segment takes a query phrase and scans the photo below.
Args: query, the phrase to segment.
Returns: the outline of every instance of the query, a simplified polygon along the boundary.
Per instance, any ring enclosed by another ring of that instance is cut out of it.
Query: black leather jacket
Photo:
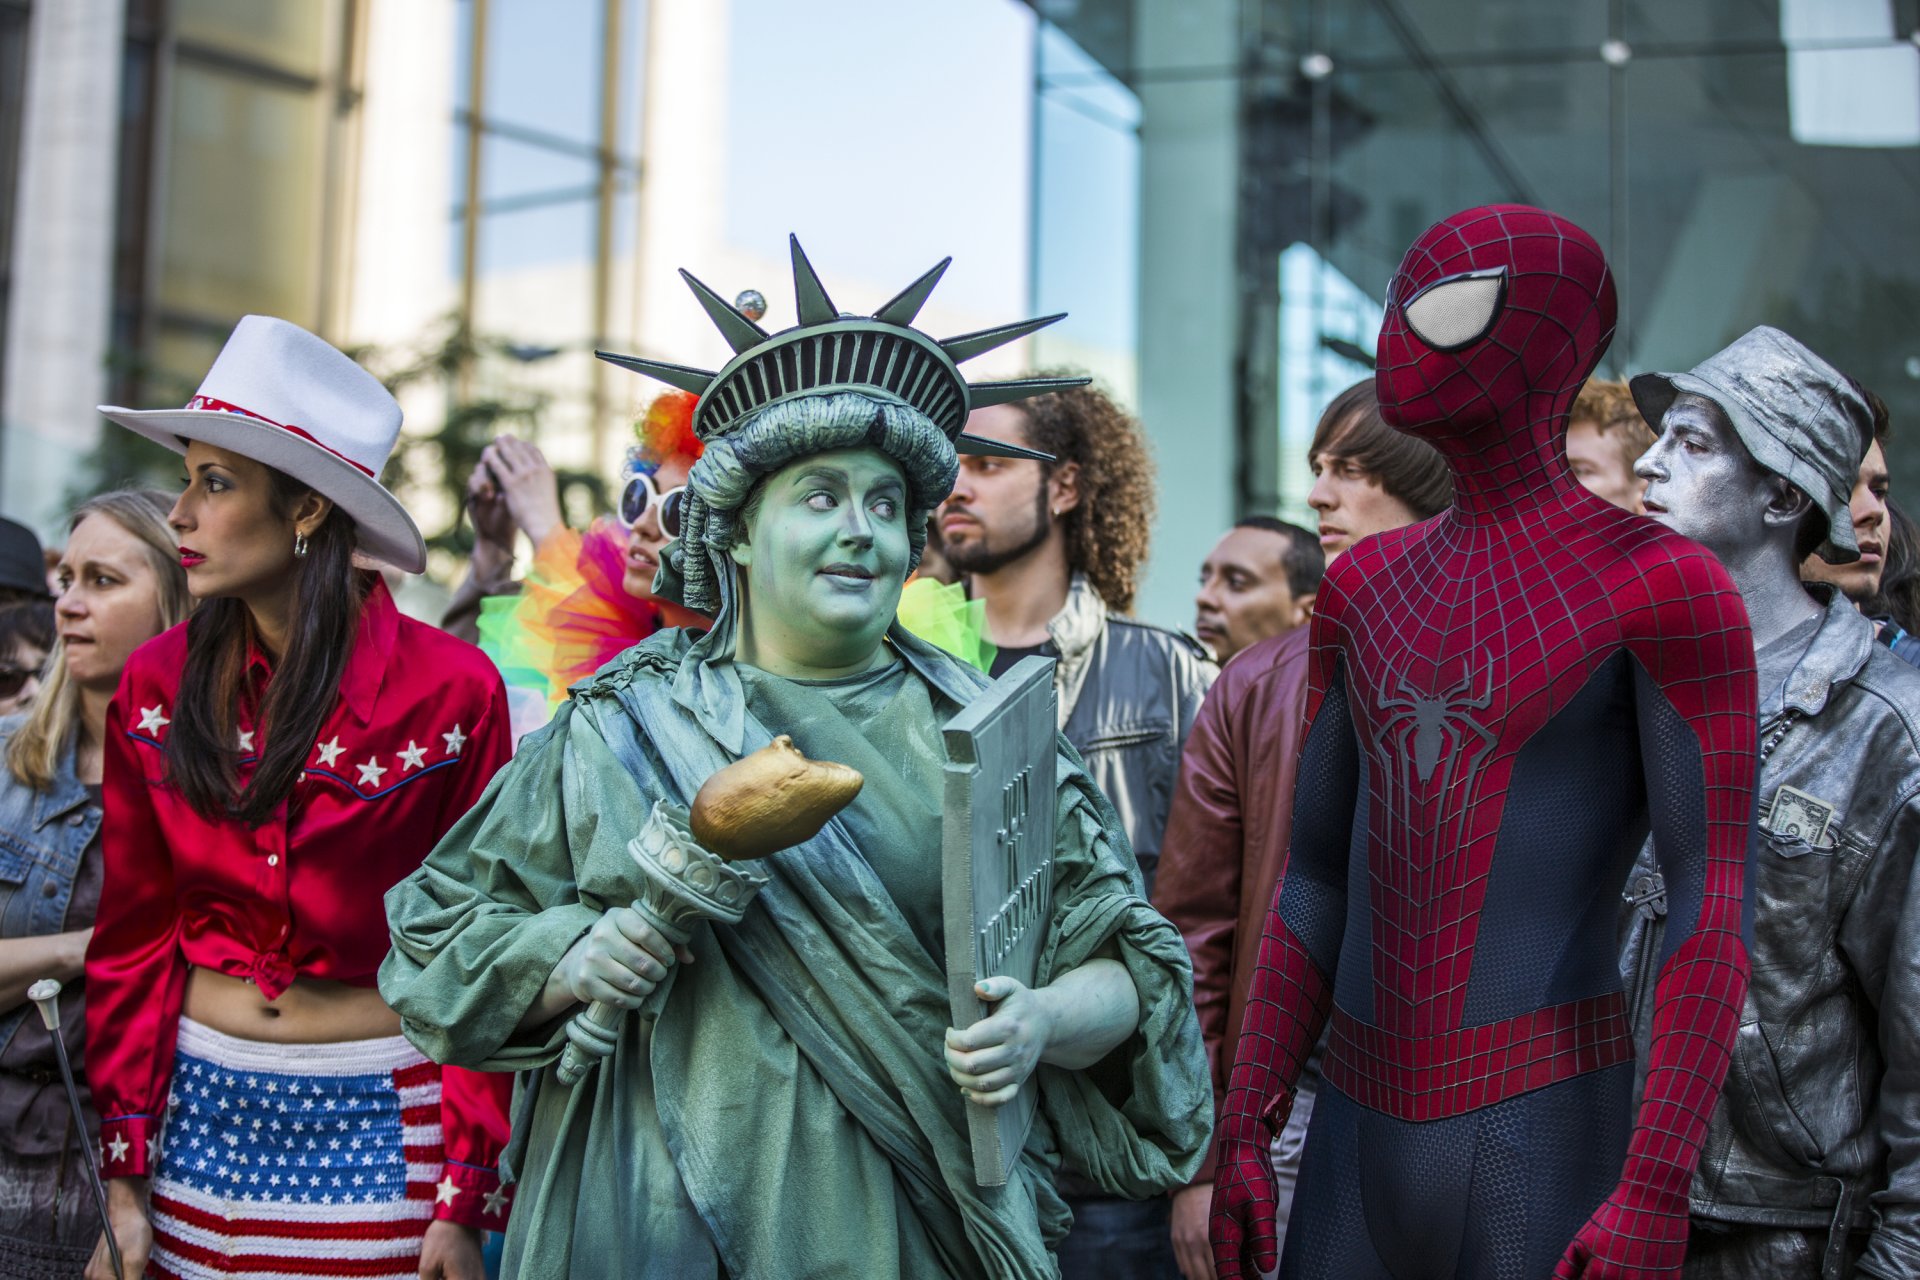
[[[1084,575],[1074,574],[1066,606],[1048,623],[1049,636],[1060,654],[1055,672],[1061,730],[1084,759],[1087,772],[1118,810],[1150,894],[1184,744],[1200,706],[1218,670],[1196,640],[1110,612]]]
[[[1805,1228],[1838,1224],[1873,1232],[1858,1273],[1890,1279],[1920,1275],[1920,882],[1912,874],[1920,839],[1920,673],[1875,642],[1872,625],[1835,592],[1825,618],[1782,690],[1762,691],[1757,823],[1746,883],[1751,926],[1751,981],[1731,1066],[1692,1185],[1693,1214],[1721,1222]],[[1661,933],[1651,862],[1645,850],[1627,893],[1649,899],[1633,916],[1623,965],[1635,1003],[1643,1005]]]

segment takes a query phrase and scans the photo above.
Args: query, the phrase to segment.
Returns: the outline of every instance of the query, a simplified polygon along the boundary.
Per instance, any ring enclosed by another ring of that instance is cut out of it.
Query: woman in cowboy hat
[[[1049,852],[1044,954],[1031,986],[996,972],[972,989],[993,1014],[955,1031],[943,955],[941,726],[985,689],[980,673],[895,624],[896,606],[935,507],[957,476],[956,448],[1001,448],[960,434],[969,404],[1049,385],[969,387],[954,368],[986,335],[939,344],[908,325],[937,270],[871,318],[838,316],[794,246],[802,325],[771,337],[714,297],[709,306],[740,353],[721,375],[619,359],[703,391],[693,424],[705,441],[657,587],[715,618],[711,631],[661,630],[577,687],[546,730],[531,737],[484,801],[387,900],[395,947],[380,976],[410,1035],[438,1060],[529,1072],[513,1167],[542,1212],[519,1215],[509,1229],[503,1270],[513,1276],[624,1275],[693,1280],[727,1277],[1054,1277],[1052,1251],[1071,1218],[1053,1183],[1062,1162],[1113,1194],[1144,1198],[1182,1184],[1197,1166],[1209,1131],[1210,1097],[1183,941],[1147,904],[1119,822],[1060,739]],[[759,863],[719,863],[673,816],[709,785],[728,788],[785,734],[811,758],[853,766],[865,783],[823,830]],[[731,923],[701,923],[678,949],[630,906],[636,852],[665,844],[661,864],[738,909]],[[977,1182],[966,1102],[998,1106],[1037,1097],[1038,1116],[1001,1187]],[[658,990],[661,998],[611,1032],[610,1056],[577,1084],[558,1066],[583,1001],[636,1007]]]
[[[399,433],[401,410],[375,379],[326,343],[284,320],[246,317],[185,410],[102,409],[111,420],[185,455],[185,488],[168,515],[198,614],[134,652],[106,717],[103,845],[106,887],[87,957],[87,1069],[99,1113],[110,1225],[131,1274],[190,1275],[266,1271],[279,1275],[480,1276],[479,1228],[503,1226],[507,1201],[496,1178],[508,1080],[442,1071],[411,1049],[373,984],[387,942],[379,895],[413,868],[477,797],[510,751],[500,678],[479,651],[400,615],[374,566],[421,571],[425,549],[413,520],[376,478]],[[103,1240],[88,1275],[111,1273]]]

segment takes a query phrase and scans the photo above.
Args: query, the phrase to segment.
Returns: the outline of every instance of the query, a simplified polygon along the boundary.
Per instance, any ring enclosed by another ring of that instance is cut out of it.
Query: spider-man
[[[1311,672],[1289,865],[1268,917],[1220,1130],[1212,1242],[1223,1279],[1274,1266],[1269,1145],[1309,1051],[1327,1026],[1326,1083],[1312,1120],[1281,1275],[1329,1280],[1674,1276],[1685,1253],[1689,1177],[1728,1063],[1747,976],[1741,903],[1755,756],[1755,681],[1745,608],[1724,569],[1696,544],[1595,498],[1576,482],[1563,453],[1568,407],[1609,343],[1617,310],[1611,277],[1596,242],[1565,219],[1534,208],[1501,205],[1464,211],[1427,230],[1408,252],[1389,288],[1375,383],[1387,422],[1440,448],[1454,473],[1455,504],[1434,519],[1361,542],[1330,569],[1313,619]],[[1615,957],[1621,888],[1650,827],[1663,864],[1669,908],[1644,1097],[1633,1123],[1631,1042]]]

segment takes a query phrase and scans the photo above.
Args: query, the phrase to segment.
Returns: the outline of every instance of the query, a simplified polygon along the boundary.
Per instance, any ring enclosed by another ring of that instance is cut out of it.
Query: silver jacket
[[[1089,775],[1117,809],[1150,893],[1182,752],[1193,721],[1218,670],[1197,642],[1181,634],[1111,613],[1085,576],[1074,574],[1066,604],[1048,625],[1049,635],[1059,654],[1055,675],[1061,731],[1082,756]]]
[[[1920,839],[1920,673],[1875,642],[1871,624],[1835,592],[1812,642],[1780,690],[1762,691],[1757,821],[1746,881],[1752,976],[1729,1073],[1692,1184],[1692,1213],[1719,1222],[1816,1229],[1837,1225],[1873,1231],[1858,1273],[1890,1279],[1920,1275],[1920,883],[1911,875]],[[1663,929],[1660,885],[1647,849],[1626,891],[1633,910],[1622,964],[1636,1009],[1646,1010]],[[1834,1275],[1845,1231],[1835,1233],[1825,1272]]]

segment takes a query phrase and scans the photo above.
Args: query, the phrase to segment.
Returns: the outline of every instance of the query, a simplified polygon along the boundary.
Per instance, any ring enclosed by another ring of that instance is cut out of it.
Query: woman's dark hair
[[[9,657],[23,645],[46,652],[53,648],[56,637],[56,619],[53,602],[41,600],[27,600],[0,606],[0,660]]]
[[[1889,500],[1885,560],[1879,588],[1873,597],[1861,603],[1861,611],[1868,616],[1890,618],[1905,631],[1920,636],[1920,527],[1900,508]]]
[[[196,812],[206,819],[238,818],[251,827],[265,823],[292,792],[320,730],[336,703],[364,601],[375,576],[352,565],[355,531],[353,520],[336,506],[309,538],[308,554],[295,563],[296,588],[285,650],[280,655],[255,716],[258,757],[251,780],[240,788],[237,715],[242,703],[253,699],[246,668],[255,636],[250,614],[244,602],[231,598],[208,600],[188,623],[188,649],[166,747],[170,777]],[[286,519],[310,487],[270,467],[270,510]]]
[[[1386,492],[1406,505],[1418,519],[1431,518],[1452,502],[1452,476],[1443,458],[1429,443],[1391,428],[1380,415],[1374,380],[1368,377],[1344,390],[1331,401],[1318,421],[1308,457],[1348,461],[1363,469]]]

